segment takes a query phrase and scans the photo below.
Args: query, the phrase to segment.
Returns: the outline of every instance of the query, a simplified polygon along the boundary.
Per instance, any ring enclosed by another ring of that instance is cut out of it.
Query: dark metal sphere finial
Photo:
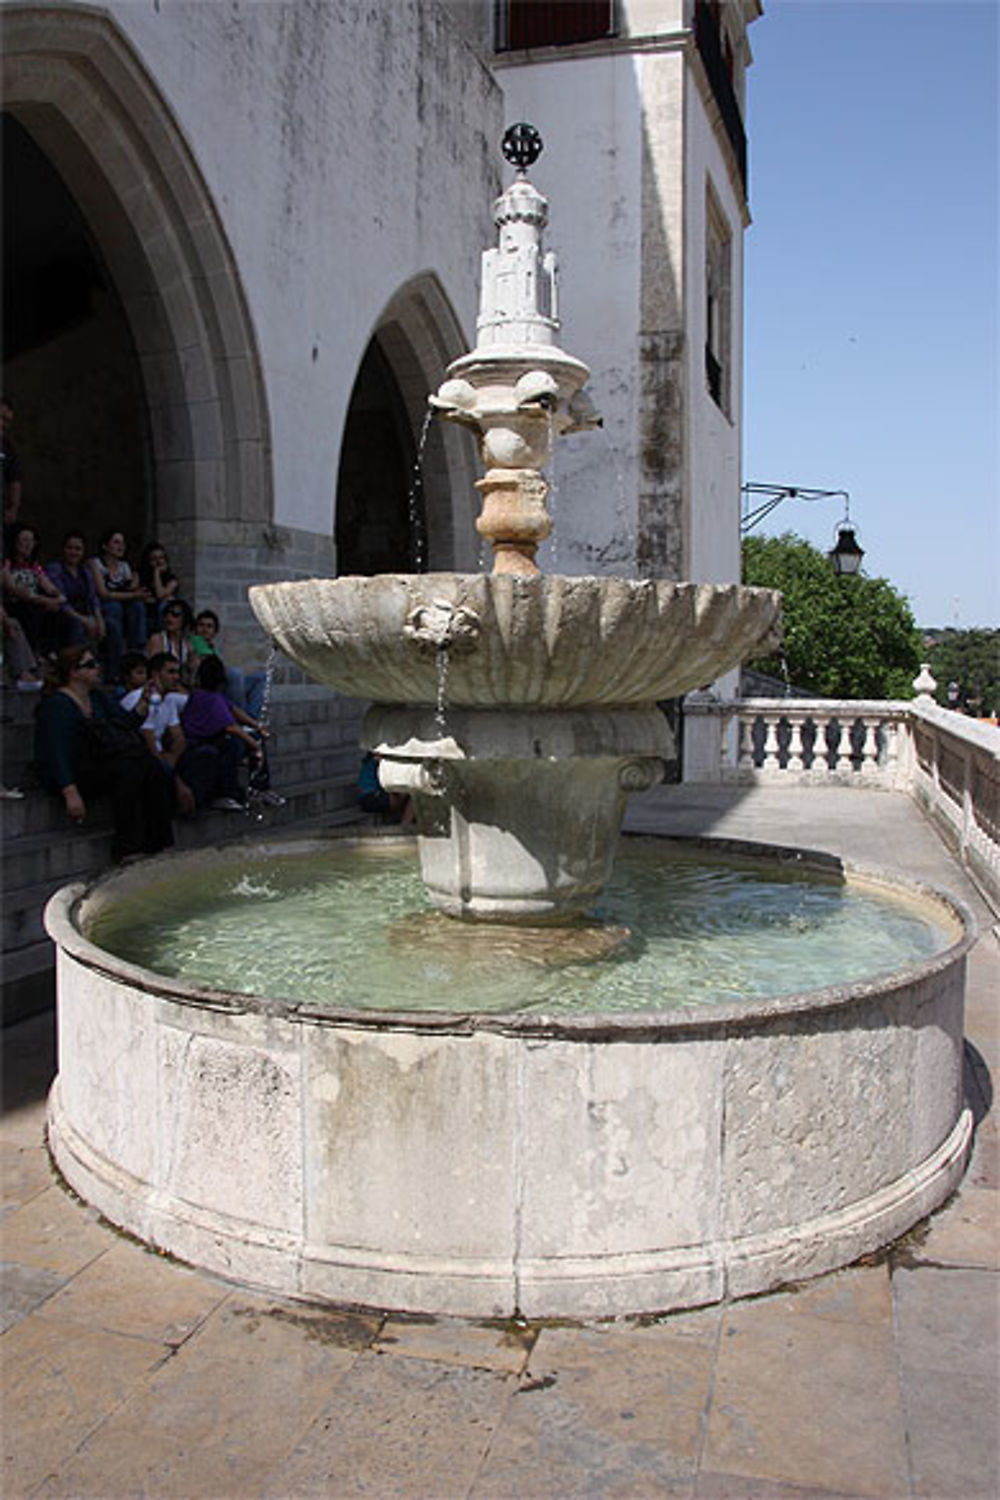
[[[523,173],[539,156],[543,148],[541,136],[534,126],[524,121],[510,126],[503,136],[501,148],[505,159]]]

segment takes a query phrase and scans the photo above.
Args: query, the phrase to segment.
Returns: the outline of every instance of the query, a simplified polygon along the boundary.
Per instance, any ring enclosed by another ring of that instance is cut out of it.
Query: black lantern
[[[845,520],[838,528],[836,542],[827,555],[835,572],[842,576],[853,576],[859,572],[864,552],[857,540],[854,528]]]

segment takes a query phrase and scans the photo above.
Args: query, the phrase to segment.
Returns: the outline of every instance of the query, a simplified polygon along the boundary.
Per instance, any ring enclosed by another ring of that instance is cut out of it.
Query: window
[[[729,227],[715,194],[709,184],[706,195],[705,257],[706,315],[705,359],[707,385],[710,396],[726,415],[730,415],[731,325],[731,261],[732,239]]]
[[[497,50],[516,50],[547,46],[567,45],[601,39],[614,34],[613,19],[613,0],[500,0],[497,9]]]
[[[741,110],[734,88],[733,77],[735,65],[731,42],[720,30],[721,12],[717,0],[696,0],[694,16],[696,46],[720,114],[723,126],[731,146],[745,191],[747,184],[747,145]]]

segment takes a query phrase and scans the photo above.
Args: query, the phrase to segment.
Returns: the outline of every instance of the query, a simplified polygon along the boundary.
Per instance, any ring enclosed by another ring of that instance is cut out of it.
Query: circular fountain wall
[[[662,1310],[748,1294],[846,1263],[897,1236],[951,1193],[964,1164],[971,1128],[961,1089],[963,965],[972,936],[965,914],[937,893],[919,894],[944,932],[942,950],[886,976],[814,991],[661,1011],[566,1013],[456,1011],[376,1010],[256,997],[165,978],[114,956],[89,938],[102,914],[139,891],[154,904],[163,882],[233,857],[230,850],[178,856],[59,893],[47,909],[59,964],[59,1075],[50,1098],[49,1143],[69,1184],[117,1224],[190,1262],[283,1295],[436,1313],[587,1317]],[[292,843],[252,851],[251,860],[303,850]]]

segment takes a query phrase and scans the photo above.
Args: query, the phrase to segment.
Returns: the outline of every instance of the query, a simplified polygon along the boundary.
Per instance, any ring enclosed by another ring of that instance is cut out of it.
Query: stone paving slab
[[[229,1296],[175,1355],[145,1374],[130,1394],[46,1484],[40,1494],[70,1497],[147,1494],[178,1497],[260,1495],[268,1473],[286,1457],[337,1394],[340,1381],[358,1357],[358,1348],[306,1334],[297,1319],[274,1317],[271,1302],[241,1293]]]
[[[84,1207],[50,1178],[47,1186],[5,1217],[2,1227],[3,1254],[6,1258],[25,1267],[33,1267],[52,1272],[67,1279],[75,1275],[108,1249],[108,1237],[95,1212]]]
[[[990,1478],[1000,1474],[998,1443],[1000,1411],[995,1397],[999,1367],[997,1276],[986,1270],[919,1266],[898,1268],[893,1279],[896,1339],[902,1396],[908,1434],[913,1494],[926,1496],[990,1494]],[[984,1394],[993,1392],[993,1422],[981,1421]]]
[[[25,1318],[3,1335],[0,1364],[2,1383],[3,1496],[8,1500],[31,1496],[48,1477],[55,1480],[63,1466],[71,1462],[78,1447],[108,1419],[141,1384],[145,1376],[169,1357],[169,1349],[152,1341],[136,1339],[41,1317]],[[116,1492],[107,1472],[102,1480],[108,1500]]]
[[[275,1500],[291,1497],[372,1496],[380,1500],[468,1494],[510,1400],[510,1379],[502,1373],[370,1351],[359,1356],[349,1375],[331,1396],[326,1409],[300,1439],[288,1460],[269,1474],[261,1492]]]
[[[23,1144],[0,1140],[0,1219],[52,1185],[53,1173],[47,1156],[38,1149],[41,1143],[41,1121],[36,1117],[29,1142]]]
[[[875,793],[696,794],[669,801],[664,788],[642,815],[646,825],[822,847],[948,886],[975,908],[984,933],[969,965],[969,1089],[978,1124],[970,1170],[951,1203],[889,1253],[784,1292],[692,1313],[590,1326],[498,1325],[365,1314],[276,1300],[184,1268],[121,1237],[56,1183],[44,1150],[44,1096],[55,1065],[51,1016],[26,1021],[3,1035],[0,1244],[11,1322],[0,1340],[2,1500],[60,1496],[101,1500],[275,1500],[415,1497],[420,1500],[676,1496],[691,1500],[996,1500],[1000,1487],[997,1447],[998,1170],[1000,1139],[994,1107],[1000,956],[989,911],[906,799]]]
[[[908,1483],[904,1426],[901,1413],[891,1326],[887,1320],[816,1317],[797,1309],[795,1295],[733,1305],[725,1312],[704,1455],[705,1470],[817,1486],[834,1491],[891,1497],[905,1495]]]

